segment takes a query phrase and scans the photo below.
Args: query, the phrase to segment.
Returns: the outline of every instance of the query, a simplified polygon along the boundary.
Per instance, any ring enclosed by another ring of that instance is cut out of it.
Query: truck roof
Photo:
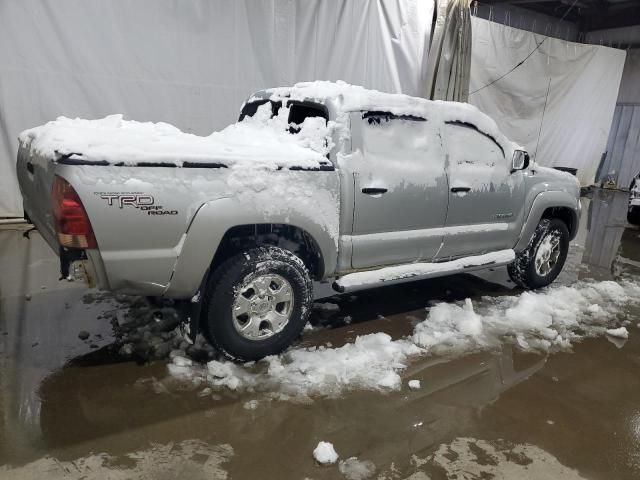
[[[333,82],[329,81],[300,82],[292,86],[271,88],[259,91],[249,98],[248,102],[267,99],[274,101],[284,101],[288,100],[303,101],[315,101],[333,107],[337,112],[372,111],[386,112],[400,116],[412,116],[432,120],[439,119],[444,122],[456,122],[469,124],[475,126],[479,130],[492,137],[502,146],[504,151],[511,151],[519,147],[505,137],[493,120],[474,106],[467,103],[435,100],[435,101],[403,94],[387,93],[354,85],[341,81]]]

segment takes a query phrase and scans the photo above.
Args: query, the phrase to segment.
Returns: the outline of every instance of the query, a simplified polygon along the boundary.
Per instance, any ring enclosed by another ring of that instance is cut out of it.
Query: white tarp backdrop
[[[625,59],[625,51],[600,46],[579,44],[548,37],[536,51],[536,47],[545,37],[475,17],[472,19],[473,39],[470,90],[469,101],[494,118],[503,132],[513,140],[524,146],[541,165],[578,168],[578,177],[582,185],[593,184],[600,160],[606,149]],[[513,68],[535,49],[533,54],[519,67],[494,84],[483,88]]]
[[[169,122],[188,132],[205,135],[236,121],[242,102],[255,90],[314,79],[342,80],[380,90],[420,95],[424,84],[424,66],[434,4],[423,0],[192,0],[188,2],[177,0],[103,0],[24,0],[0,2],[0,216],[22,216],[22,206],[14,174],[18,132],[61,116],[95,118],[118,112],[130,119]]]
[[[341,80],[381,90],[423,96],[426,89],[426,54],[433,13],[433,1],[418,0],[194,0],[187,2],[176,0],[104,1],[95,0],[25,0],[0,2],[0,217],[22,215],[21,201],[14,174],[18,132],[60,116],[97,118],[118,112],[133,120],[170,122],[185,131],[205,135],[234,121],[243,100],[253,91],[266,87],[316,79]],[[607,138],[625,53],[607,48],[577,45],[550,39],[521,67],[501,81],[470,96],[470,101],[491,114],[509,136],[534,151],[549,78],[551,87],[537,160],[544,165],[576,166],[584,183],[591,183]],[[534,49],[541,36],[473,19],[472,91],[505,73]]]
[[[427,60],[426,98],[437,100],[447,100],[461,102],[468,102],[472,39],[471,17],[470,6],[471,0],[437,0],[435,16]]]

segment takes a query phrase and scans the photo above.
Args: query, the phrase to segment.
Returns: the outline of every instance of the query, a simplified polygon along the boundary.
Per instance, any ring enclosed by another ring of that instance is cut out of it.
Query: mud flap
[[[201,303],[199,299],[200,293],[198,292],[191,301],[180,302],[177,306],[180,313],[181,320],[179,328],[184,339],[190,344],[194,344],[199,330],[199,321],[201,313]]]
[[[182,320],[180,326],[181,333],[184,339],[191,344],[195,343],[200,327],[200,323],[202,308],[202,292],[205,288],[209,277],[209,270],[208,268],[204,275],[204,279],[200,287],[194,296],[188,301],[180,302],[178,307],[180,310]]]

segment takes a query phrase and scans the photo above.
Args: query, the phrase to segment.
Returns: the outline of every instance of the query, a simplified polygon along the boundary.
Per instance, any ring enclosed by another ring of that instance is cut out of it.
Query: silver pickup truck
[[[98,120],[60,119],[21,133],[17,167],[26,215],[60,257],[62,277],[84,276],[101,289],[127,294],[169,298],[184,306],[188,314],[187,331],[192,338],[200,330],[213,345],[233,359],[252,360],[283,351],[301,333],[311,309],[313,281],[331,281],[338,292],[506,265],[513,282],[525,288],[541,288],[552,282],[563,268],[570,240],[576,235],[580,212],[579,183],[569,174],[529,164],[529,155],[506,138],[491,119],[468,104],[434,101],[373,91],[339,82],[315,82],[257,92],[244,103],[237,123],[207,137],[185,134],[171,125],[125,121],[119,114]]]

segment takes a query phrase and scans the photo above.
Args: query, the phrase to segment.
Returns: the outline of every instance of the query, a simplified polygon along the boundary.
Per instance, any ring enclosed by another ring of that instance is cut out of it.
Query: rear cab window
[[[361,120],[358,127],[354,128],[355,123],[352,119],[352,126],[353,148],[361,150],[368,164],[375,165],[376,169],[390,179],[398,177],[396,181],[401,183],[405,178],[405,183],[418,182],[424,184],[436,183],[444,174],[444,157],[438,130],[427,118],[411,115],[400,115],[382,111],[366,111],[361,113]]]
[[[327,107],[320,103],[309,101],[299,101],[294,100],[286,102],[286,107],[289,107],[288,121],[290,133],[295,134],[299,132],[301,126],[307,118],[314,118],[319,117],[324,119],[326,124],[329,119],[329,115]],[[242,109],[239,118],[239,122],[243,121],[246,117],[253,117],[261,106],[269,103],[271,107],[271,117],[277,116],[283,104],[282,102],[265,99],[260,99],[246,103]]]
[[[241,122],[247,117],[253,117],[258,110],[258,108],[266,104],[270,104],[271,108],[271,117],[277,116],[280,108],[282,107],[282,102],[277,102],[271,101],[267,99],[259,99],[261,100],[256,100],[245,103],[241,111],[238,121]]]

